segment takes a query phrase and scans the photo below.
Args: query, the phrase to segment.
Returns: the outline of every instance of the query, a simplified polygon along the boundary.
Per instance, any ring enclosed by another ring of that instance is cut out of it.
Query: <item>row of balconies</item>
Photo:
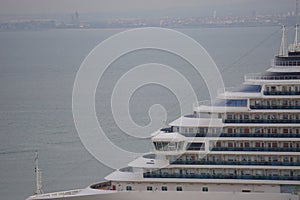
[[[281,180],[298,181],[300,180],[300,176],[274,176],[252,175],[240,175],[220,174],[216,175],[210,174],[198,174],[200,175],[192,174],[184,174],[186,175],[180,174],[144,174],[144,178],[175,178],[202,179],[237,179],[256,180]]]
[[[173,162],[170,164],[179,165],[252,165],[275,166],[300,166],[300,162],[271,162],[263,161],[265,162],[249,161],[214,161],[196,160],[177,160]]]
[[[209,150],[214,151],[251,151],[268,152],[300,152],[300,148],[284,148],[266,147],[213,147],[213,148]]]
[[[300,138],[300,133],[228,133],[214,134],[210,134],[196,133],[198,134],[190,133],[181,133],[183,136],[188,137],[255,137],[272,138]]]
[[[267,119],[254,119],[252,120],[248,119],[250,120],[239,119],[235,120],[231,119],[232,120],[226,119],[225,118],[224,123],[282,123],[286,124],[289,123],[293,124],[297,123],[296,124],[300,123],[300,120],[298,119],[271,119],[273,120]]]
[[[255,141],[251,140],[253,141],[210,141],[210,149],[216,150],[220,148],[221,149],[236,151],[240,150],[243,151],[281,151],[285,150],[292,151],[299,151],[300,149],[300,141]]]
[[[185,155],[182,155],[180,158],[176,159],[177,158],[169,157],[168,159],[171,164],[175,164],[198,165],[263,165],[278,166],[276,165],[283,166],[299,166],[300,164],[300,155],[296,156],[290,155],[249,155],[224,155],[212,154],[208,154],[203,157],[202,157],[198,155],[189,154]]]

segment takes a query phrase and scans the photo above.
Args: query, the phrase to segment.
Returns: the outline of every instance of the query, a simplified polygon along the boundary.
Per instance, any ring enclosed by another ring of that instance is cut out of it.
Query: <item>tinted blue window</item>
[[[261,87],[262,89],[261,85],[245,85],[240,88],[236,88],[238,89],[235,91],[242,92],[255,92],[253,93],[257,92],[261,92]]]
[[[237,107],[246,107],[247,105],[247,100],[245,99],[241,99],[237,100],[233,99],[223,99],[221,100],[217,100],[214,104],[214,106],[222,106]]]

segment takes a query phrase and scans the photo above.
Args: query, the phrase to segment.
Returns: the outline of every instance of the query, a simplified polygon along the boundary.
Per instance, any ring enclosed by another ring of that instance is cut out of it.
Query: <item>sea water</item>
[[[95,46],[107,38],[124,30],[119,29],[107,30],[58,30],[11,32],[0,32],[0,195],[2,200],[21,200],[32,194],[35,190],[34,167],[35,150],[39,150],[39,159],[44,192],[51,192],[85,187],[92,183],[103,180],[105,175],[113,171],[90,155],[82,144],[76,131],[72,113],[72,90],[76,74],[83,60]],[[226,87],[236,86],[242,83],[244,74],[263,72],[270,67],[270,61],[278,51],[280,43],[280,27],[246,27],[241,28],[217,28],[183,29],[178,30],[199,42],[209,53],[216,63],[222,75]],[[110,140],[116,145],[125,150],[139,153],[148,151],[151,147],[150,140],[131,137],[124,133],[115,123],[110,106],[112,90],[114,85],[124,73],[139,64],[154,62],[168,65],[177,70],[188,79],[198,95],[198,100],[204,100],[210,98],[203,78],[195,76],[190,64],[176,56],[169,53],[152,50],[144,50],[131,53],[116,60],[105,73],[103,78],[99,83],[96,95],[96,108],[98,119]],[[168,116],[166,124],[180,116],[180,108],[175,96],[166,88],[150,84],[140,88],[133,95],[128,106],[133,120],[141,126],[147,125],[150,121],[148,110],[153,104],[160,104],[165,107]],[[291,42],[293,30],[289,27],[288,34]]]

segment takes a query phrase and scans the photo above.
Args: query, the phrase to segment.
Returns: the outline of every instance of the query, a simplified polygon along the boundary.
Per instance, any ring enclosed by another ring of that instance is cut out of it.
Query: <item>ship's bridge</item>
[[[268,72],[283,73],[289,73],[300,72],[300,44],[298,41],[298,31],[299,27],[297,24],[295,30],[295,36],[294,43],[289,45],[288,50],[286,53],[285,40],[285,28],[283,25],[282,30],[282,37],[280,50],[278,56],[275,56],[275,59],[272,61],[271,68],[267,70]]]
[[[164,152],[168,154],[180,154],[184,152],[185,146],[186,137],[176,132],[171,132],[166,134],[164,131],[159,131],[157,135],[152,138],[152,141],[156,151],[162,153]]]

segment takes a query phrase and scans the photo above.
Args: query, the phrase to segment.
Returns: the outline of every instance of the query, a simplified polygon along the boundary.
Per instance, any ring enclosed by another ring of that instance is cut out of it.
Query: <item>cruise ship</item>
[[[285,28],[283,27],[280,51],[273,61],[270,68],[263,74],[247,74],[241,87],[218,92],[217,100],[200,102],[193,104],[193,114],[182,116],[169,124],[169,126],[154,133],[152,138],[153,150],[130,163],[125,167],[117,170],[105,177],[106,181],[90,185],[84,189],[42,194],[39,182],[39,178],[37,174],[37,192],[26,200],[66,199],[75,200],[152,200],[156,199],[175,200],[206,200],[210,199],[217,200],[231,199],[244,200],[256,198],[266,200],[300,200],[300,45],[298,38],[298,24],[296,30],[294,43],[285,48]],[[38,165],[36,170],[39,175]]]

